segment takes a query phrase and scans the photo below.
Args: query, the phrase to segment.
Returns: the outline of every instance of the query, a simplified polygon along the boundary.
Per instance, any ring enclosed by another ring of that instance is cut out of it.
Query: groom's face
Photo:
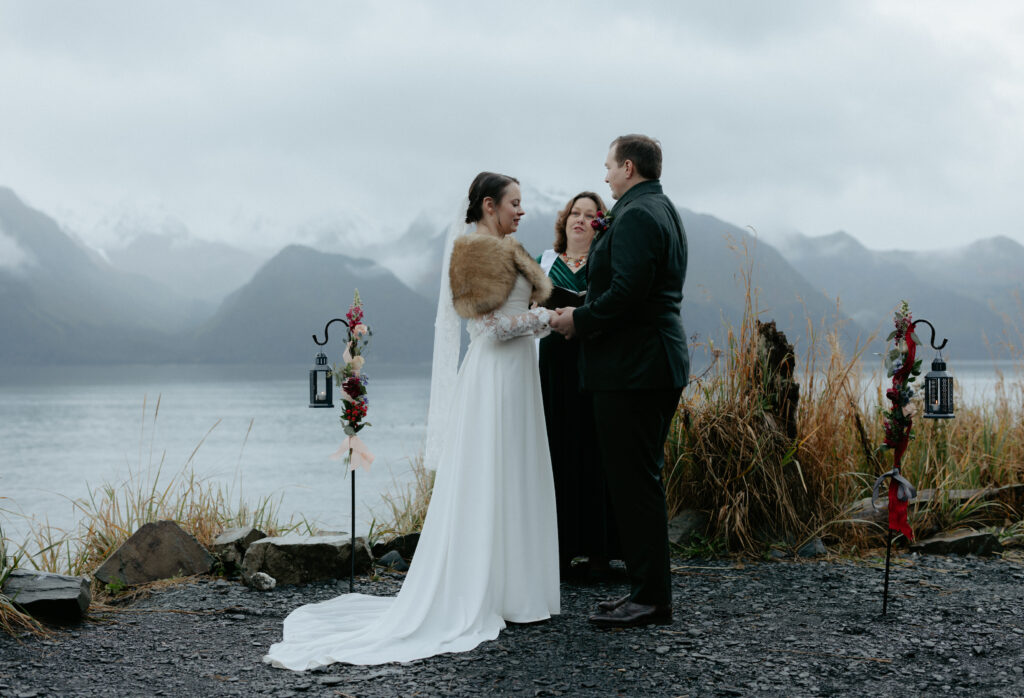
[[[617,200],[628,190],[630,183],[627,175],[626,160],[621,165],[617,161],[616,146],[612,146],[608,153],[605,163],[606,171],[605,181],[610,187],[612,198]]]

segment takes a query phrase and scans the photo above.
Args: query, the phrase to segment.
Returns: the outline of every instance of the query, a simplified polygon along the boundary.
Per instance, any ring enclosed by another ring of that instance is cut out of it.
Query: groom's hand
[[[575,328],[573,318],[573,307],[563,307],[555,310],[550,322],[552,329],[569,339],[575,335]]]

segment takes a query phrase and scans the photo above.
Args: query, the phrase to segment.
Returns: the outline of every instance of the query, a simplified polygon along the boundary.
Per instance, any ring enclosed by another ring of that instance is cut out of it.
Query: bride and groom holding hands
[[[682,222],[660,185],[662,153],[657,140],[630,134],[613,140],[606,161],[606,179],[617,205],[600,220],[585,263],[587,293],[583,305],[549,310],[542,305],[553,289],[547,274],[512,236],[524,212],[517,179],[485,171],[473,181],[464,210],[448,231],[435,330],[426,465],[436,470],[434,490],[415,556],[397,597],[345,594],[328,601],[299,607],[284,620],[284,640],[272,646],[264,660],[276,666],[302,671],[335,662],[377,664],[469,650],[496,637],[505,624],[542,621],[560,612],[559,523],[541,384],[534,338],[556,333],[578,342],[579,388],[589,394],[600,462],[630,583],[629,594],[600,603],[589,621],[600,629],[672,622],[672,603],[665,495],[661,475],[664,442],[690,367],[679,310],[688,254]],[[471,342],[459,366],[460,317],[466,320]]]

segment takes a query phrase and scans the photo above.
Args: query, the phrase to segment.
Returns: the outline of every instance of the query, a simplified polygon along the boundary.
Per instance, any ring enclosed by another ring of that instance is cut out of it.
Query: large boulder
[[[232,572],[241,567],[247,549],[253,542],[267,537],[265,533],[251,526],[246,526],[228,529],[224,531],[213,542],[213,553],[219,557],[227,572]]]
[[[2,592],[17,606],[34,617],[63,623],[77,621],[85,614],[91,602],[90,579],[84,576],[69,576],[46,572],[22,570],[14,570],[3,585]]]
[[[692,509],[685,509],[668,522],[668,535],[671,543],[678,546],[687,546],[693,540],[706,532],[709,521],[709,517],[707,513]]]
[[[306,536],[293,534],[259,540],[251,544],[246,552],[242,567],[243,581],[248,584],[255,573],[263,572],[274,578],[279,585],[296,584],[347,577],[351,569],[352,543],[350,537],[329,535],[321,536]],[[369,571],[373,565],[373,557],[365,539],[360,537],[355,540],[355,572],[360,573]]]
[[[398,536],[386,542],[379,542],[373,545],[372,551],[374,558],[378,559],[393,551],[397,553],[406,560],[410,560],[413,556],[420,537],[420,533],[415,532],[409,534]]]
[[[160,521],[143,525],[95,571],[96,578],[107,584],[115,583],[126,587],[178,576],[186,576],[210,573],[216,560],[197,540],[172,521]]]
[[[381,567],[384,567],[397,572],[407,572],[410,568],[409,564],[404,560],[397,550],[391,550],[376,560],[376,564]]]
[[[797,551],[797,556],[801,558],[808,558],[819,557],[827,555],[828,551],[824,543],[820,537],[815,537],[801,546]]]

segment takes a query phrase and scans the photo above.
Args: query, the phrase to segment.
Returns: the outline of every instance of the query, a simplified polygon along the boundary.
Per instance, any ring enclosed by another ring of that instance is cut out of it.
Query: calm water
[[[190,459],[198,476],[226,484],[234,496],[253,503],[268,495],[280,500],[283,519],[304,517],[328,530],[350,530],[351,493],[343,462],[329,459],[344,437],[339,422],[339,409],[308,409],[307,366],[291,370],[279,368],[171,367],[91,368],[53,372],[52,368],[0,373],[0,508],[32,515],[64,530],[72,527],[77,518],[70,500],[82,498],[101,483],[117,484],[163,465],[165,477],[180,471]],[[409,481],[410,460],[422,450],[430,381],[426,375],[376,377],[370,373],[370,425],[360,435],[377,457],[371,472],[357,471],[357,533],[365,533],[375,509],[382,510],[380,492]],[[26,527],[20,517],[0,514],[9,537],[18,540]]]
[[[197,475],[228,485],[234,498],[254,502],[268,495],[280,500],[283,519],[303,517],[328,530],[350,530],[350,488],[342,462],[328,459],[344,437],[338,422],[339,410],[308,409],[307,367],[138,367],[0,369],[0,509],[20,511],[67,530],[77,521],[71,501],[88,495],[90,488],[104,483],[117,484],[155,468],[163,459],[165,476],[181,471],[191,457]],[[370,473],[357,472],[357,533],[365,533],[374,514],[383,512],[380,493],[409,482],[410,459],[420,454],[424,440],[429,378],[421,372],[404,375],[371,375],[369,427],[360,434],[378,457]],[[960,362],[950,367],[957,379],[957,405],[977,403],[991,397],[998,381],[997,367],[987,362]],[[11,538],[20,539],[26,525],[21,518],[0,512],[0,521]],[[870,366],[863,373],[865,394],[871,396],[881,376]],[[1003,369],[1007,383],[1018,385],[1021,377],[1013,367]]]
[[[947,369],[954,377],[954,407],[982,404],[995,398],[1001,389],[1011,400],[1021,407],[1021,391],[1024,384],[1024,374],[1021,366],[982,360],[947,361]],[[863,366],[861,376],[864,395],[873,403],[877,392],[877,386],[884,386],[883,391],[891,385],[891,379],[886,378],[880,359],[877,364]],[[927,351],[923,356],[919,353],[919,358],[923,358],[922,373],[914,385],[918,391],[923,388],[925,375],[931,370],[933,354]]]

